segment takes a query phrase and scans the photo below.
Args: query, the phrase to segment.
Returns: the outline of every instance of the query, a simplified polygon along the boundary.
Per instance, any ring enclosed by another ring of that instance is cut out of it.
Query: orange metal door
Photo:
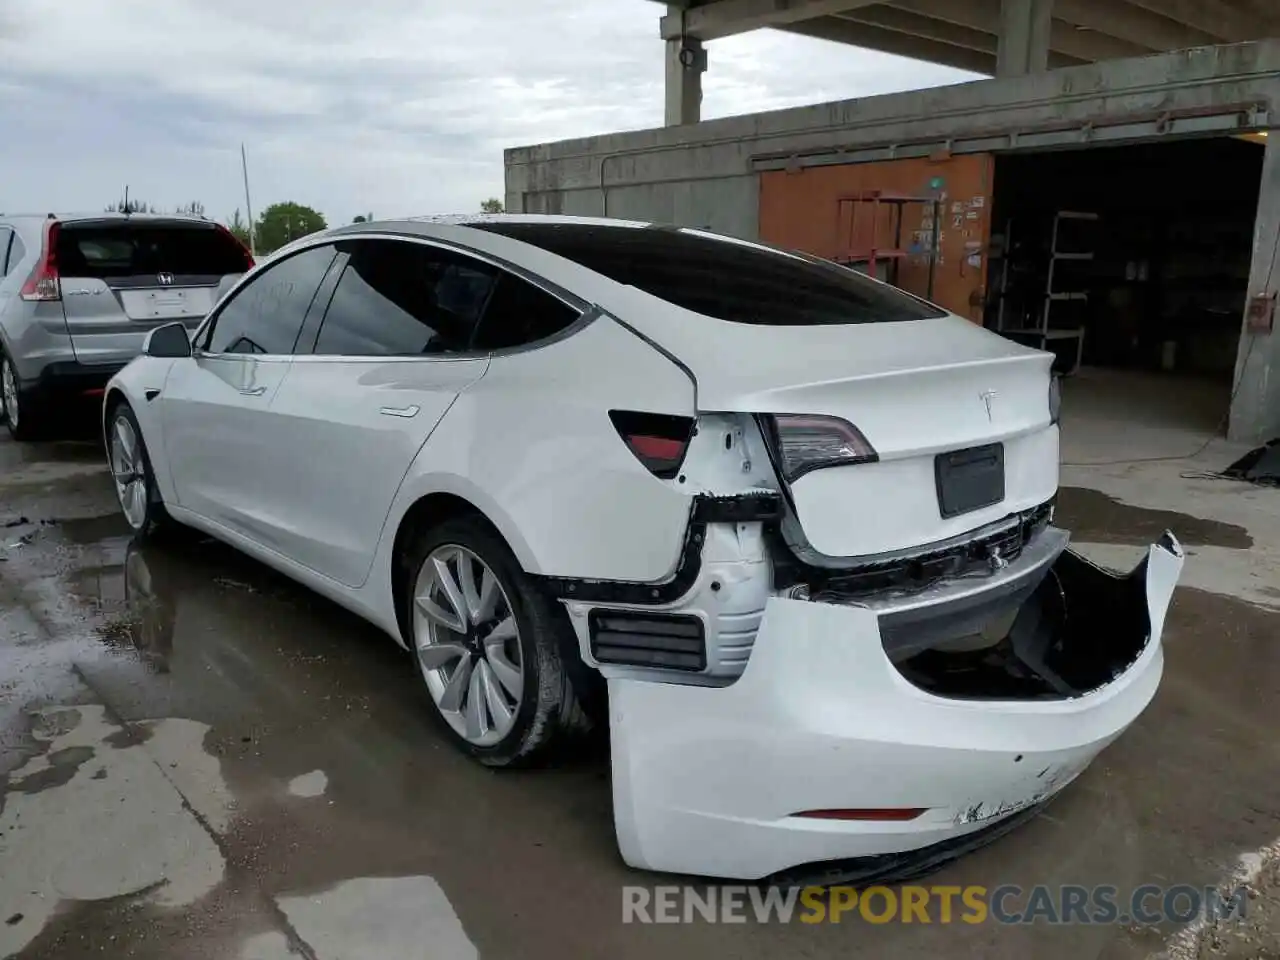
[[[935,266],[933,301],[961,316],[982,323],[990,228],[991,196],[994,162],[990,153],[938,158],[926,158],[806,168],[797,172],[777,171],[760,174],[759,235],[764,242],[833,259],[851,246],[892,245],[891,213],[882,212],[873,236],[850,237],[849,205],[840,206],[839,197],[875,190],[939,198],[938,257]],[[902,208],[902,244],[908,254],[900,263],[898,281],[902,288],[920,297],[927,296],[928,260],[933,227],[929,205],[909,204]],[[856,228],[863,232],[872,229],[864,219]]]

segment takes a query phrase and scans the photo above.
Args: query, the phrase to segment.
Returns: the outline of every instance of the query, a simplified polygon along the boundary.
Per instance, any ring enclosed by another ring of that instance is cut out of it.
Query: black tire
[[[146,494],[141,522],[136,524],[130,518],[121,501],[122,512],[133,531],[134,538],[140,542],[154,540],[167,540],[182,529],[181,525],[174,521],[166,509],[155,481],[155,474],[142,431],[135,414],[127,401],[121,399],[111,407],[104,421],[108,462],[112,470],[112,481],[115,486],[115,426],[119,420],[127,421],[137,441],[137,449],[144,471],[143,480]],[[117,495],[119,501],[119,490],[117,485]]]
[[[547,762],[569,744],[584,741],[595,726],[579,695],[588,669],[577,654],[577,642],[565,611],[536,587],[498,533],[480,517],[458,517],[416,534],[405,551],[404,621],[414,668],[421,678],[433,716],[455,745],[482,763],[494,767],[528,767]],[[416,579],[428,557],[441,546],[464,547],[490,568],[504,591],[516,621],[523,668],[523,694],[510,731],[494,745],[478,746],[455,731],[427,690],[426,673],[418,659],[414,636]]]
[[[0,417],[4,422],[11,437],[16,441],[23,442],[36,441],[50,438],[50,422],[49,411],[41,409],[33,399],[30,391],[23,391],[19,385],[15,398],[18,408],[17,423],[13,422],[7,404],[0,393]],[[0,352],[0,378],[4,378],[6,370],[17,384],[16,370],[7,356]]]

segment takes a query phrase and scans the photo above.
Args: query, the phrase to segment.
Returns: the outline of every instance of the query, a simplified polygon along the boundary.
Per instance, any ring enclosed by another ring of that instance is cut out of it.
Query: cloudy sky
[[[502,196],[502,148],[661,124],[663,54],[656,27],[662,7],[648,0],[16,0],[0,0],[0,210],[97,210],[121,196],[125,183],[135,196],[166,209],[196,199],[221,220],[243,205],[238,144],[247,144],[255,208],[286,198],[316,207],[334,224],[368,211],[381,216],[471,211],[487,196]],[[971,79],[959,71],[770,31],[711,42],[702,113],[709,118]]]

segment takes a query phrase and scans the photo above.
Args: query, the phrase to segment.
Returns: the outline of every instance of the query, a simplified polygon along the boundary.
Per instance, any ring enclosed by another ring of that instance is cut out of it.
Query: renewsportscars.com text
[[[843,922],[941,924],[957,923],[972,924],[1131,924],[1190,923],[1202,917],[1212,920],[1245,918],[1248,896],[1243,886],[1226,893],[1212,887],[1142,885],[1123,895],[1118,887],[1072,885],[1020,887],[1016,885],[984,886],[902,886],[780,888],[752,886],[628,886],[622,888],[622,919],[624,923],[838,923]]]

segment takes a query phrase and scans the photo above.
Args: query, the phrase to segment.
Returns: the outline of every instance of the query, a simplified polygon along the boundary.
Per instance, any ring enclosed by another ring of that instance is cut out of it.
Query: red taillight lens
[[[235,244],[242,254],[245,262],[244,271],[247,272],[254,267],[255,262],[250,250],[238,237],[222,224],[217,224],[216,229],[228,239]]]
[[[849,821],[907,822],[916,819],[925,813],[928,808],[842,808],[838,809],[822,809],[803,811],[792,815],[802,818]]]
[[[810,471],[825,467],[857,464],[876,461],[878,456],[874,448],[854,425],[839,417],[816,415],[779,415],[773,417],[776,433],[777,446],[782,468],[788,481],[794,481]]]
[[[43,247],[40,259],[20,290],[21,299],[27,301],[61,301],[60,281],[57,264],[56,248],[60,225],[56,220],[46,222]]]
[[[660,414],[611,410],[610,418],[618,432],[631,451],[649,471],[659,478],[668,479],[675,477],[683,460],[693,433],[694,422],[692,418]]]

